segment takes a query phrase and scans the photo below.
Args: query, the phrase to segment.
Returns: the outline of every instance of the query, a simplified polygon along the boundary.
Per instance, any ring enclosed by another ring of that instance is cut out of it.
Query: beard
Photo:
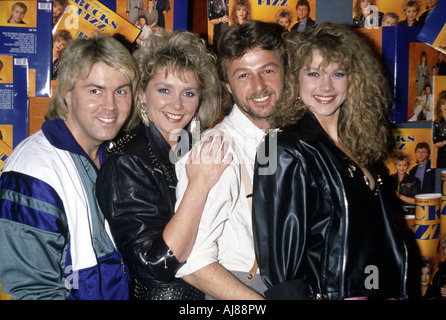
[[[252,119],[266,120],[270,118],[276,109],[279,100],[276,100],[273,105],[272,102],[268,104],[256,106],[254,107],[250,105],[250,101],[262,97],[269,96],[269,100],[272,96],[276,96],[274,91],[270,91],[268,92],[264,92],[260,94],[253,96],[248,96],[244,102],[237,97],[233,95],[233,99],[235,103],[243,113],[244,113],[249,117],[254,118]]]

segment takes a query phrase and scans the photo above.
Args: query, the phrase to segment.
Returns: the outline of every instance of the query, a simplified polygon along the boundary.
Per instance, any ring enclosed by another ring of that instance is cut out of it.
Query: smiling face
[[[431,273],[432,273],[430,268],[428,267],[423,267],[421,271],[421,286],[428,286],[430,282],[431,277]]]
[[[408,22],[414,22],[418,14],[418,11],[416,7],[412,6],[410,6],[405,10],[405,14]]]
[[[104,142],[113,139],[119,131],[129,115],[131,110],[132,100],[130,81],[118,70],[109,66],[102,62],[97,62],[92,68],[87,78],[77,81],[72,89],[66,93],[65,98],[67,109],[66,124],[76,140],[86,153],[90,155],[90,152],[96,150]]]
[[[248,51],[240,58],[226,63],[226,70],[228,78],[227,89],[232,95],[235,102],[242,112],[255,124],[260,128],[265,129],[269,127],[267,121],[275,109],[282,96],[284,83],[284,69],[278,52],[271,50],[267,50],[256,48]]]
[[[398,173],[401,174],[405,174],[407,170],[409,165],[408,164],[406,160],[398,160],[395,165],[395,167]]]
[[[348,78],[346,73],[337,63],[332,63],[324,67],[322,65],[324,59],[318,50],[314,50],[311,63],[308,67],[303,67],[299,73],[299,93],[301,100],[305,103],[320,122],[332,119],[337,121],[340,108],[347,96],[348,84]]]
[[[191,121],[197,110],[200,101],[199,92],[199,85],[194,72],[189,70],[184,72],[181,76],[176,72],[169,72],[166,74],[164,69],[158,70],[148,83],[144,92],[139,95],[141,101],[147,104],[147,112],[150,120],[157,128],[165,139],[171,146],[177,143],[177,140],[169,137],[171,133],[175,133],[176,130],[183,129]]]

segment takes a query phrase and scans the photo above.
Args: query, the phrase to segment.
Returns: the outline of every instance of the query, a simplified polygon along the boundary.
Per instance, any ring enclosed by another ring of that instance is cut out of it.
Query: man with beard
[[[210,135],[223,135],[231,147],[230,153],[234,154],[234,159],[209,194],[194,247],[187,261],[176,275],[206,293],[206,299],[263,299],[263,293],[266,288],[257,272],[252,231],[250,203],[252,181],[257,147],[271,128],[269,120],[287,89],[285,80],[287,63],[282,36],[282,28],[278,25],[255,21],[248,21],[240,25],[234,25],[226,29],[219,40],[217,53],[220,78],[226,89],[228,114],[220,123],[206,133],[203,142]],[[188,182],[185,169],[185,157],[177,165],[178,184],[177,189],[177,204],[180,202]]]

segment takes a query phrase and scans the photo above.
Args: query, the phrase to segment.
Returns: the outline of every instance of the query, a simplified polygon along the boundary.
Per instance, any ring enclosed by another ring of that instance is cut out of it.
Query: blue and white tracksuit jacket
[[[42,130],[29,137],[16,148],[7,160],[0,177],[0,281],[3,293],[12,295],[12,299],[128,299],[129,285],[129,277],[121,256],[116,250],[108,229],[108,225],[96,201],[95,188],[97,170],[76,141],[62,120],[58,119],[44,122]]]

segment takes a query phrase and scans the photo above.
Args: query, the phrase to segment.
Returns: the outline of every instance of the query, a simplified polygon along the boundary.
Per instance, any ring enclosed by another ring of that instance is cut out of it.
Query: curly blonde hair
[[[252,8],[250,0],[236,0],[234,4],[233,5],[230,15],[230,18],[231,24],[238,24],[237,13],[238,8],[241,7],[245,7],[247,11],[246,14],[246,20],[251,20],[252,12]]]
[[[314,50],[318,50],[324,59],[323,67],[333,63],[339,64],[347,73],[349,85],[346,99],[341,107],[338,128],[339,135],[344,144],[348,147],[361,166],[366,166],[384,159],[388,154],[389,149],[388,110],[390,103],[390,97],[386,79],[383,73],[381,64],[368,44],[360,38],[349,28],[339,24],[328,22],[309,27],[304,33],[290,32],[286,35],[286,44],[289,57],[289,81],[295,84],[292,91],[286,95],[281,107],[277,110],[272,119],[273,126],[278,127],[296,122],[307,112],[308,108],[299,97],[299,72],[310,65]]]
[[[140,48],[133,53],[140,72],[140,80],[138,84],[138,92],[144,92],[150,80],[155,76],[158,71],[162,70],[167,73],[173,72],[181,77],[186,71],[192,71],[198,81],[199,87],[200,102],[197,113],[200,123],[200,130],[202,131],[216,122],[221,112],[221,89],[216,66],[216,57],[208,51],[204,40],[199,38],[196,34],[186,31],[179,30],[172,32],[154,32],[148,38],[150,46]],[[136,104],[139,109],[138,117],[134,117],[130,122],[131,126],[136,127],[140,120],[148,124],[147,111],[137,96],[136,98]]]

